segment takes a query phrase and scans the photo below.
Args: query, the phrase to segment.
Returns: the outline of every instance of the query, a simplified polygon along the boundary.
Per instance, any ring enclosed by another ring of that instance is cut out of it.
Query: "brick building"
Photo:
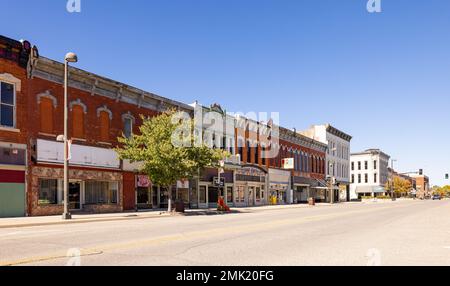
[[[325,180],[325,170],[327,145],[298,133],[294,130],[290,130],[279,126],[279,153],[277,157],[271,160],[270,167],[270,188],[272,196],[276,195],[280,203],[303,203],[307,202],[308,198],[315,198],[316,201],[323,202],[327,200],[327,188]],[[281,160],[288,158],[294,158],[294,167],[290,170],[283,170]]]
[[[56,141],[57,135],[63,134],[63,64],[41,56],[26,42],[21,43],[2,37],[0,41],[0,78],[2,89],[2,100],[0,136],[0,147],[3,154],[0,158],[0,201],[18,201],[24,205],[23,210],[16,206],[16,211],[0,212],[1,216],[40,215],[62,214],[63,144]],[[123,134],[129,136],[133,132],[138,132],[138,127],[141,122],[140,115],[151,116],[172,107],[191,112],[190,106],[78,69],[71,67],[69,71],[69,137],[73,139],[70,167],[69,205],[72,210],[90,212],[112,212],[135,209],[136,203],[136,195],[137,181],[136,166],[119,160],[112,148],[117,145],[117,138]],[[158,189],[157,195],[163,198],[167,193]],[[17,190],[23,197],[12,192]],[[10,184],[19,184],[12,188]]]
[[[29,109],[28,105],[29,101],[27,96],[29,91],[29,86],[27,74],[30,55],[37,50],[30,45],[27,41],[20,42],[0,36],[0,217],[5,216],[23,216],[26,212],[26,190],[27,154],[27,147],[28,139],[26,131],[32,123],[27,116]]]

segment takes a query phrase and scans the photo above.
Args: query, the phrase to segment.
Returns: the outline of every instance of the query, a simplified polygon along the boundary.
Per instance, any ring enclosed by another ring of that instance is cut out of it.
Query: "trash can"
[[[315,206],[315,199],[313,198],[309,198],[308,200],[308,204],[311,206]]]
[[[175,204],[175,212],[180,213],[184,213],[185,211],[185,205],[183,201],[177,201]]]

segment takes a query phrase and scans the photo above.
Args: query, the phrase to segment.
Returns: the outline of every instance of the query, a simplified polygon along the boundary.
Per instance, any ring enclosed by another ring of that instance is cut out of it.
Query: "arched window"
[[[133,127],[135,123],[135,119],[133,115],[129,112],[126,114],[122,115],[122,119],[124,126],[123,132],[126,138],[130,138],[132,136],[133,132]]]
[[[104,106],[97,109],[97,117],[99,118],[100,134],[99,133],[101,142],[108,142],[110,139],[110,122],[112,119],[112,112],[105,106]]]
[[[37,95],[37,101],[39,110],[40,120],[40,132],[48,134],[54,134],[54,120],[53,113],[54,115],[54,110],[57,106],[57,99],[49,92],[51,91],[47,91]]]
[[[72,136],[73,138],[84,139],[85,135],[85,115],[87,112],[87,108],[79,99],[76,101],[71,102],[69,106],[72,114]]]

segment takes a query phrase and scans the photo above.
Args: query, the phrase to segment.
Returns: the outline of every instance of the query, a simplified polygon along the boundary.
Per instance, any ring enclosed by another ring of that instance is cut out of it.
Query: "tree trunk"
[[[169,213],[172,212],[172,186],[169,186],[168,189],[168,211]]]

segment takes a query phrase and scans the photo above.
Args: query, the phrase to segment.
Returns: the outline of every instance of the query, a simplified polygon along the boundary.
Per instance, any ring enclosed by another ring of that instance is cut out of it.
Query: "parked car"
[[[442,199],[440,195],[436,194],[434,195],[433,195],[432,199],[435,200],[441,200]]]

